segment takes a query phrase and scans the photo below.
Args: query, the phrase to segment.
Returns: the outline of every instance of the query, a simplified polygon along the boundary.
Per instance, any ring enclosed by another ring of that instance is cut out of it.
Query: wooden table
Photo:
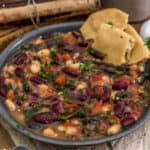
[[[0,150],[11,150],[12,146],[13,148],[13,143],[16,145],[25,145],[29,147],[30,149],[31,150],[150,150],[150,120],[148,121],[141,127],[135,131],[124,137],[114,141],[108,143],[97,145],[93,145],[85,147],[69,147],[55,146],[42,143],[29,138],[24,136],[17,132],[13,129],[1,118],[0,117],[0,122],[3,127],[3,129],[0,125]],[[137,30],[140,28],[140,24],[134,24]],[[7,130],[8,134],[6,132]],[[3,138],[3,143],[2,141]],[[5,131],[4,129],[5,127]]]

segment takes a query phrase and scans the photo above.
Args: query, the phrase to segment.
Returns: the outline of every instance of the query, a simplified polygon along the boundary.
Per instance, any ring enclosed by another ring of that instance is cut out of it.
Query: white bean
[[[57,135],[53,129],[49,127],[43,130],[43,135],[49,137],[56,137]]]
[[[80,82],[77,86],[77,90],[80,90],[86,88],[87,86],[86,82]]]
[[[31,72],[35,74],[39,72],[41,68],[41,65],[39,61],[32,61],[32,63],[30,67]]]
[[[102,105],[101,110],[102,113],[107,113],[107,112],[112,110],[112,106],[109,104],[104,104],[106,105]]]
[[[71,135],[75,135],[79,132],[78,131],[77,127],[71,126],[67,126],[66,130],[66,134]]]
[[[75,69],[79,69],[80,65],[80,63],[71,63],[73,64],[69,64],[68,66]]]
[[[15,69],[15,66],[11,65],[8,66],[4,69],[5,71],[10,73],[14,73]]]
[[[50,50],[48,49],[43,49],[39,51],[38,54],[39,56],[44,57],[49,57],[50,53]]]
[[[121,129],[121,125],[119,124],[116,124],[112,125],[112,126],[108,128],[107,133],[111,135],[114,134],[118,133]]]
[[[33,42],[33,43],[39,45],[37,44],[42,44],[44,42],[43,39],[39,38],[38,39]]]
[[[66,129],[63,125],[59,125],[57,129],[61,132],[65,131]]]
[[[5,103],[9,110],[11,111],[15,111],[16,110],[16,106],[10,99],[6,99]]]

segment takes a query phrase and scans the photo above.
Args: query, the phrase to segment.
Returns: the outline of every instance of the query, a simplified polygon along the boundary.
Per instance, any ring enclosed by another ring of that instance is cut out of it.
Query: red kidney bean
[[[57,113],[55,114],[59,113],[63,113],[64,111],[64,110],[63,106],[61,102],[59,102],[57,103],[52,105],[51,109],[53,110],[51,111]]]
[[[78,46],[83,47],[87,47],[89,43],[87,42],[89,41],[87,41],[82,38],[78,38]]]
[[[0,95],[4,97],[6,97],[7,93],[7,89],[2,87],[0,89]]]
[[[116,114],[119,118],[123,118],[123,116],[125,108],[122,104],[117,104],[114,106],[114,110]]]
[[[130,106],[132,104],[132,100],[130,98],[126,98],[125,100],[124,98],[124,104],[128,106]]]
[[[102,102],[107,102],[110,98],[110,93],[111,95],[110,91],[104,91],[104,93],[101,97],[101,99],[104,101]]]
[[[85,95],[81,95],[77,96],[77,99],[81,101],[86,101],[87,100],[87,96]]]
[[[150,74],[150,59],[148,59],[145,64],[145,71],[149,76]]]
[[[17,67],[15,70],[15,75],[18,77],[23,77],[24,76],[24,72],[22,68]]]
[[[40,84],[45,83],[47,82],[39,77],[35,76],[34,76],[30,78],[30,81],[35,84]]]
[[[122,89],[126,90],[128,87],[128,86],[125,82],[117,81],[112,85],[113,90],[122,90]]]
[[[79,32],[73,31],[72,30],[72,35],[76,38],[82,37],[81,36],[81,34]]]
[[[29,96],[29,100],[33,101],[37,101],[37,100],[39,97],[40,96],[36,93],[29,93],[28,96]]]
[[[20,106],[23,104],[23,100],[17,100],[16,103],[19,107]]]
[[[40,63],[41,59],[39,56],[38,56],[34,56],[33,59],[39,61]]]
[[[38,100],[39,96],[37,93],[29,93],[28,95],[29,99],[28,97],[29,101],[29,105],[33,107],[40,105],[39,104],[37,100]]]
[[[27,55],[24,53],[22,53],[18,56],[17,57],[15,61],[16,66],[17,65],[21,65],[25,63],[27,60]]]
[[[63,68],[63,71],[67,74],[74,77],[78,77],[80,75],[80,71],[76,69],[70,67],[67,67]]]
[[[123,119],[123,124],[126,126],[132,125],[135,121],[133,117],[126,117],[128,118]]]
[[[56,113],[50,112],[52,113],[48,112],[46,113],[40,113],[33,116],[33,120],[36,122],[43,124],[47,124],[53,122],[57,117]]]
[[[57,96],[53,95],[54,96],[49,96],[45,98],[44,103],[44,104],[48,104],[52,106],[52,105],[57,104],[59,100]]]
[[[0,76],[0,84],[3,84],[5,79],[3,76]]]
[[[124,118],[130,118],[131,117],[131,113],[129,112],[124,112],[123,117]]]
[[[88,88],[87,90],[86,88],[86,92],[87,96],[89,96],[91,99],[94,95],[94,91],[93,90]]]
[[[104,55],[100,52],[96,50],[95,49],[93,53],[89,53],[94,57],[102,60],[103,58],[104,60]]]

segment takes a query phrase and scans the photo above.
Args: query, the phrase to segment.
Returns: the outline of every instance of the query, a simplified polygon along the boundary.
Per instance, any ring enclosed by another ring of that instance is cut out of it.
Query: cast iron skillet
[[[2,98],[0,98],[0,114],[4,119],[6,121],[15,129],[21,133],[27,136],[40,141],[57,145],[70,146],[82,146],[87,145],[100,144],[102,143],[111,141],[124,136],[133,131],[142,125],[148,118],[149,115],[150,117],[150,106],[149,106],[143,115],[135,124],[131,126],[126,130],[118,134],[111,136],[106,137],[101,139],[97,139],[78,141],[74,141],[62,140],[51,138],[47,138],[43,136],[39,135],[33,133],[25,127],[21,125],[18,128],[18,124],[10,114],[3,102],[5,100]],[[7,61],[9,57],[13,55],[14,53],[18,51],[18,50],[24,43],[41,35],[48,32],[50,33],[55,32],[66,32],[74,30],[79,30],[79,29],[82,24],[82,22],[74,22],[70,23],[66,23],[48,26],[43,28],[38,29],[28,33],[21,37],[17,39],[8,46],[3,52],[0,57],[0,70],[1,70]],[[147,64],[150,66],[150,60]],[[147,71],[150,72],[149,67]]]

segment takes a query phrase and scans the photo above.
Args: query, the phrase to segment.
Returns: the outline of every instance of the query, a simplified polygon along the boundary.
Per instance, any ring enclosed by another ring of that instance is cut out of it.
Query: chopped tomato
[[[138,93],[139,88],[138,85],[134,84],[128,86],[128,90],[134,94]]]
[[[59,54],[57,54],[57,57],[58,61],[63,61],[63,56]]]
[[[51,66],[49,70],[52,74],[53,73],[57,72],[57,68],[52,66]]]
[[[108,127],[108,123],[104,122],[102,123],[100,123],[99,127],[98,127],[100,131],[106,132],[104,131],[106,131]]]
[[[104,85],[106,83],[110,83],[110,81],[109,77],[102,73],[95,75],[93,79],[92,80],[92,84],[93,86],[100,85]]]
[[[78,105],[73,103],[67,103],[66,105],[70,108],[74,109],[78,107]]]
[[[131,82],[131,81],[130,77],[126,76],[123,76],[119,78],[119,81],[121,81],[129,85]]]
[[[63,36],[63,40],[69,43],[70,45],[75,46],[77,45],[77,41],[76,38],[73,38],[75,37],[70,34],[64,34]]]
[[[102,87],[99,87],[95,89],[95,93],[101,95],[105,92],[104,91]]]
[[[143,111],[143,107],[141,106],[134,106],[132,110],[132,114],[135,119],[138,119],[141,115]]]
[[[14,94],[12,90],[9,90],[7,93],[6,97],[7,99],[11,99],[12,100],[14,96]]]
[[[64,56],[63,54],[63,60],[67,61],[70,60],[71,60],[71,56],[69,54],[65,54]]]
[[[101,100],[97,102],[93,105],[92,111],[92,115],[95,115],[101,112],[101,108],[103,104],[103,101]]]
[[[62,75],[58,75],[56,78],[56,83],[60,85],[64,85],[65,83],[65,79],[66,81],[65,75],[61,74]]]

